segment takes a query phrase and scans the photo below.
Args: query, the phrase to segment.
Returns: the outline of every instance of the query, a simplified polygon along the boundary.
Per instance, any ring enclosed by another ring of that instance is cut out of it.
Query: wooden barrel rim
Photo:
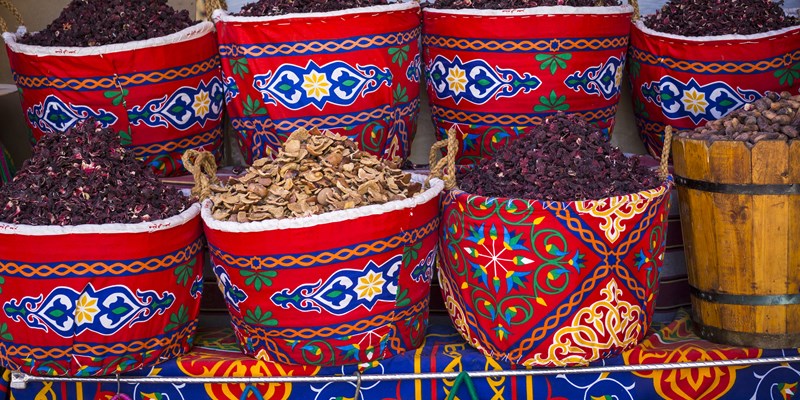
[[[728,184],[696,180],[674,175],[675,181],[678,186],[682,186],[690,189],[694,189],[702,191],[729,194],[760,195],[796,195],[800,194],[800,184]]]
[[[692,316],[694,331],[699,337],[712,342],[728,344],[745,347],[753,347],[769,349],[774,349],[795,348],[800,346],[800,333],[794,333],[774,334],[736,331],[719,328],[703,324],[699,320],[693,311]]]
[[[703,291],[690,284],[690,294],[699,299],[711,303],[716,303],[736,305],[765,306],[776,305],[793,305],[800,304],[800,294],[755,295],[745,294],[736,294],[722,293],[710,291]]]

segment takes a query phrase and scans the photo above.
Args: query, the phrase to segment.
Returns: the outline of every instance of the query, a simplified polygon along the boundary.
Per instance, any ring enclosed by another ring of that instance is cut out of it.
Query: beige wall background
[[[0,96],[0,139],[14,156],[17,165],[21,165],[21,159],[27,158],[27,137],[25,131],[23,114],[16,95]],[[616,125],[612,138],[612,142],[626,152],[642,154],[645,150],[639,138],[633,121],[631,101],[627,85],[624,86],[617,114]],[[11,0],[22,14],[27,30],[36,31],[47,26],[69,2],[68,0]],[[427,104],[427,99],[423,95],[417,135],[412,147],[411,161],[418,163],[427,163],[428,151],[434,140],[433,129]],[[14,84],[5,50],[0,59],[0,83]],[[188,9],[193,16],[195,11],[195,0],[168,0],[169,4],[178,9]],[[8,11],[0,7],[0,15],[8,24],[10,30],[16,29],[17,23]]]

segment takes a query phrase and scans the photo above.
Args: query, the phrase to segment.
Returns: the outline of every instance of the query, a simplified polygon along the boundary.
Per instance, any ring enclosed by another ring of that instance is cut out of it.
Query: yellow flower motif
[[[448,70],[448,75],[446,79],[449,85],[449,88],[456,94],[458,94],[465,91],[467,82],[466,71],[457,66],[454,66]]]
[[[364,299],[370,301],[376,296],[380,295],[385,281],[381,274],[370,271],[366,276],[359,278],[356,290],[358,293],[360,299]]]
[[[320,100],[324,97],[329,95],[329,89],[332,85],[327,79],[325,74],[314,71],[302,77],[304,81],[302,87],[306,92],[307,96]]]
[[[76,304],[75,318],[78,325],[81,325],[85,323],[93,323],[95,315],[100,311],[97,305],[98,299],[90,296],[86,293],[83,293],[79,298]]]
[[[704,113],[708,103],[705,99],[705,95],[699,92],[695,89],[683,91],[683,96],[681,100],[684,104],[686,110],[696,116],[696,115]]]
[[[618,89],[621,85],[621,83],[623,74],[623,70],[622,66],[618,66],[615,73],[615,85]]]
[[[201,118],[205,117],[208,113],[210,109],[210,100],[208,92],[202,91],[195,95],[194,98],[193,108],[197,116]]]

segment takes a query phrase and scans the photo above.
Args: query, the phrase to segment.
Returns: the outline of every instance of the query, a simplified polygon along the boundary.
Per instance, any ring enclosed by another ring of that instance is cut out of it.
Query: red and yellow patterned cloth
[[[560,373],[548,376],[518,377],[470,378],[480,399],[542,399],[555,400],[578,399],[686,399],[699,400],[722,399],[794,399],[800,379],[800,363],[740,366],[722,366],[713,368],[578,374]],[[429,330],[423,347],[377,363],[346,367],[301,367],[262,362],[240,355],[232,332],[228,329],[214,330],[200,329],[193,352],[182,357],[129,375],[171,377],[293,376],[312,376],[353,375],[358,368],[370,374],[511,370],[510,365],[487,358],[465,343],[449,324],[435,322]],[[456,380],[420,380],[363,382],[356,398],[356,383],[337,383],[321,379],[319,383],[246,385],[240,384],[186,384],[165,382],[160,384],[122,384],[122,392],[134,399],[328,399],[332,398],[401,399],[421,398],[445,399],[453,389]],[[592,364],[598,366],[656,364],[696,361],[747,359],[798,355],[798,349],[776,350],[747,349],[713,344],[697,338],[691,331],[691,321],[683,311],[674,322],[652,331],[640,345],[620,356]],[[25,390],[11,390],[0,384],[0,394],[9,399],[108,399],[115,394],[117,384],[63,383],[29,383]],[[463,383],[456,389],[459,398],[469,399],[467,385]],[[7,384],[11,374],[7,372],[4,376]]]

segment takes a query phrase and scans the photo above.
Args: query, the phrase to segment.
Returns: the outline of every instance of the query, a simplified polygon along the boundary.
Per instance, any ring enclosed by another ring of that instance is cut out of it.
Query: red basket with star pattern
[[[202,22],[173,34],[145,40],[91,47],[51,47],[28,45],[17,42],[17,36],[9,31],[3,34],[14,79],[19,91],[26,122],[31,129],[34,141],[46,134],[65,131],[81,120],[93,118],[104,127],[119,131],[123,146],[130,149],[159,175],[172,176],[187,174],[181,163],[181,156],[187,149],[203,149],[213,152],[219,163],[222,156],[224,86],[220,78],[219,61],[212,22]]]
[[[257,159],[274,155],[292,131],[309,126],[315,126],[350,138],[359,144],[359,148],[386,159],[409,157],[416,130],[421,79],[419,46],[420,24],[420,7],[417,1],[317,13],[297,13],[278,16],[250,17],[233,16],[221,10],[214,11],[224,80],[226,84],[226,104],[236,136],[248,165]]]
[[[547,117],[558,112],[576,113],[601,128],[610,136],[613,129],[620,93],[620,85],[628,44],[632,6],[627,5],[611,7],[577,7],[563,6],[497,10],[461,9],[457,10],[425,8],[423,14],[423,55],[428,97],[437,138],[441,140],[454,125],[462,138],[457,159],[458,164],[471,164],[483,158],[492,156],[497,149],[505,146],[532,126],[542,124]]]
[[[467,342],[489,357],[525,366],[555,366],[584,365],[600,359],[614,356],[643,340],[652,319],[666,244],[667,213],[672,179],[666,172],[666,157],[662,165],[663,184],[655,188],[626,195],[594,200],[562,202],[492,197],[470,194],[453,187],[443,195],[438,276],[447,311],[455,326]]]
[[[211,200],[204,201],[202,212],[214,272],[226,301],[235,333],[244,353],[262,360],[281,363],[326,366],[369,362],[386,358],[418,347],[422,344],[427,327],[430,284],[437,252],[440,195],[444,184],[435,178],[428,189],[412,198],[306,217],[243,223],[215,220],[211,215]],[[412,178],[420,183],[424,177],[415,174]]]
[[[770,91],[800,93],[800,25],[753,35],[731,35],[700,37],[689,37],[658,32],[648,28],[639,20],[632,24],[629,72],[635,119],[639,134],[649,153],[656,157],[660,155],[664,139],[663,132],[667,125],[680,130],[689,130],[720,118],[750,102],[757,100]]]
[[[190,350],[196,329],[202,286],[202,268],[205,252],[199,204],[195,203],[181,214],[165,219],[142,223],[63,226],[35,226],[0,223],[0,367],[35,375],[82,376],[107,375],[139,369],[182,355]]]

